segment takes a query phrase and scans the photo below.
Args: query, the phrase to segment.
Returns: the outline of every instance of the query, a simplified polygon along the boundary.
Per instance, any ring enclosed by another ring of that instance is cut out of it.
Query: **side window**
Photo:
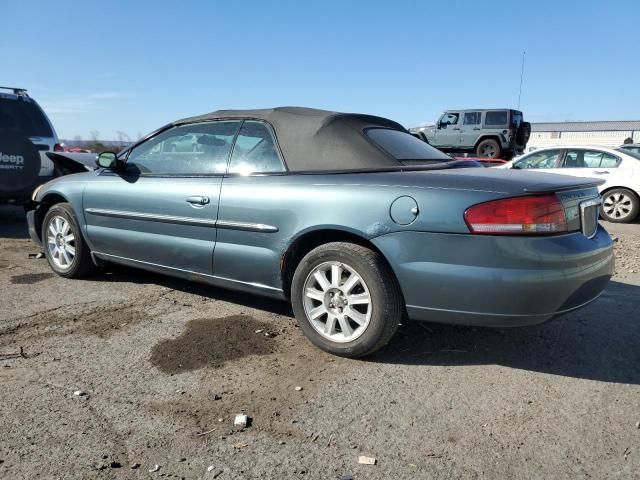
[[[567,150],[563,164],[563,168],[615,168],[618,163],[618,159],[614,156],[601,151],[593,150],[577,150]]]
[[[459,118],[459,114],[457,113],[446,113],[444,114],[443,114],[440,120],[440,128],[446,129],[448,125],[456,125],[458,122]]]
[[[506,126],[507,124],[507,111],[487,111],[485,114],[485,123],[484,121],[485,126],[497,127]]]
[[[598,168],[602,160],[604,153],[597,151],[584,151],[584,168]]]
[[[514,168],[521,169],[533,169],[556,168],[560,155],[561,150],[546,150],[542,151],[536,152],[522,158],[514,163]]]
[[[604,153],[600,164],[600,168],[617,168],[619,163],[618,158],[612,155],[605,153]]]
[[[241,128],[236,141],[229,167],[229,173],[237,173],[245,175],[253,173],[278,173],[286,171],[279,155],[271,129],[265,123],[257,121],[245,121]]]
[[[136,169],[142,174],[167,175],[192,175],[225,174],[233,140],[242,122],[238,121],[216,121],[183,125],[171,128],[151,138],[131,151],[127,161],[128,169]]]
[[[567,150],[563,161],[562,168],[585,168],[588,166],[585,162],[585,151],[581,150]],[[595,162],[596,167],[600,161],[600,157],[594,159],[593,156],[589,156],[590,161],[593,163]]]
[[[464,114],[464,118],[463,123],[465,125],[476,125],[480,124],[480,112],[468,112]]]

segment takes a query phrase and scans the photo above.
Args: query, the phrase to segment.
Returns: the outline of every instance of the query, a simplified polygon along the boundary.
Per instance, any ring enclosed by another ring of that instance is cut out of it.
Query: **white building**
[[[531,135],[525,151],[529,152],[544,147],[559,145],[595,145],[613,147],[621,146],[627,138],[631,138],[634,143],[640,143],[640,120],[636,121],[608,121],[532,123]]]

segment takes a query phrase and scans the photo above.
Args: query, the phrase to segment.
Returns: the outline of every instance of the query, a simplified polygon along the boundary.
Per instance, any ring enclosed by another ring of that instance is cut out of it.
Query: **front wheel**
[[[606,220],[615,223],[625,223],[632,222],[638,215],[640,206],[638,199],[635,193],[627,189],[621,188],[616,188],[606,192],[603,196],[603,202],[601,212],[601,216]]]
[[[42,239],[46,257],[50,266],[54,272],[61,276],[69,278],[79,278],[88,273],[93,267],[89,249],[82,236],[81,231],[72,208],[68,203],[60,203],[51,207],[45,216],[42,228]]]
[[[371,354],[386,345],[395,333],[404,313],[404,305],[399,286],[391,269],[380,254],[360,245],[341,242],[334,242],[317,247],[304,257],[296,269],[292,282],[291,299],[294,312],[302,331],[313,344],[330,353],[342,356],[355,358]]]

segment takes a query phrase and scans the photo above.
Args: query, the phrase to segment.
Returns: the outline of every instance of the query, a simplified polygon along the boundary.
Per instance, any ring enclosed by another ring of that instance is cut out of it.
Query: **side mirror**
[[[110,169],[114,169],[117,164],[117,157],[116,153],[112,152],[103,152],[98,155],[97,160],[97,165],[102,168]]]
[[[442,125],[441,121],[439,119],[436,124],[437,129],[440,129]]]

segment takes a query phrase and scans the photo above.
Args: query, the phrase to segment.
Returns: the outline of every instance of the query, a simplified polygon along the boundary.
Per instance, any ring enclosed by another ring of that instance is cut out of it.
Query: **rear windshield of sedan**
[[[52,137],[53,133],[49,124],[40,108],[32,102],[28,100],[19,100],[0,98],[0,131],[5,131],[16,132],[27,137],[32,137],[36,136],[43,137]]]
[[[619,152],[624,153],[635,158],[640,159],[640,151],[636,151],[628,148],[616,148],[618,149],[614,149]]]
[[[397,130],[382,128],[370,128],[366,130],[366,134],[373,143],[377,145],[403,164],[420,164],[436,162],[438,163],[452,161],[453,159],[425,142],[407,133]]]

